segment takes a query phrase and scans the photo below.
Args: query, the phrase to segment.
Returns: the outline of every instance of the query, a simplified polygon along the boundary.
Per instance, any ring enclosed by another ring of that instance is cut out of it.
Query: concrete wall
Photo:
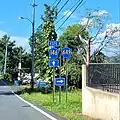
[[[93,117],[98,119],[107,120],[120,120],[120,114],[119,116],[120,111],[120,107],[119,94],[117,94],[101,91],[103,90],[99,90],[87,87],[86,85],[87,75],[86,65],[83,65],[82,68],[82,113],[85,115]]]

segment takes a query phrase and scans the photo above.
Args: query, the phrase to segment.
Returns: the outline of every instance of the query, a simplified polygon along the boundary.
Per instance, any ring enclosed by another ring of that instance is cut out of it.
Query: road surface
[[[59,120],[55,118],[56,119],[51,119],[47,117],[38,111],[33,108],[29,105],[25,103],[19,99],[14,95],[10,89],[10,87],[9,86],[5,86],[4,82],[0,80],[0,120]]]

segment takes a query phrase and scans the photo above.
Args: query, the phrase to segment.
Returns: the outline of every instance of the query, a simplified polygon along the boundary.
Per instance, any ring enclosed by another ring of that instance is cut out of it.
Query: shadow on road
[[[15,94],[9,91],[5,92],[7,91],[0,91],[0,95],[5,95],[10,96],[8,95],[13,95]]]
[[[0,86],[9,86],[10,84],[7,80],[1,79],[0,80]]]

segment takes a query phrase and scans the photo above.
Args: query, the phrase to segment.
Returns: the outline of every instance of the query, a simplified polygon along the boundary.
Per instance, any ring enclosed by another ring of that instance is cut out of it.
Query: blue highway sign
[[[71,49],[67,47],[66,47],[62,49],[62,54],[63,58],[69,59],[71,55]]]
[[[53,41],[48,41],[48,46],[52,46],[56,47],[60,46],[60,42],[59,41],[51,40]]]
[[[58,52],[59,52],[57,48],[51,48],[49,51],[49,57],[52,58],[58,58]]]
[[[59,60],[57,59],[53,59],[49,60],[49,67],[59,67]]]
[[[58,86],[64,86],[65,84],[65,78],[55,78],[55,85]]]

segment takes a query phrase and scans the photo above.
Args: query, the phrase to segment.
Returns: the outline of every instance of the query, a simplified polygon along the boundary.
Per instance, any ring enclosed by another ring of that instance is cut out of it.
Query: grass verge
[[[55,96],[55,102],[53,105],[53,101],[52,94],[48,94],[36,93],[30,93],[32,94],[25,93],[20,96],[22,97],[26,100],[30,101],[31,103],[40,105],[48,109],[48,110],[56,113],[63,117],[67,118],[69,120],[92,120],[94,119],[84,116],[81,115],[82,108],[82,104],[81,91],[79,90],[80,91],[69,92],[68,95],[68,101],[66,104],[66,94],[64,93],[62,93],[62,100],[60,105],[59,102],[59,93],[56,93]]]

